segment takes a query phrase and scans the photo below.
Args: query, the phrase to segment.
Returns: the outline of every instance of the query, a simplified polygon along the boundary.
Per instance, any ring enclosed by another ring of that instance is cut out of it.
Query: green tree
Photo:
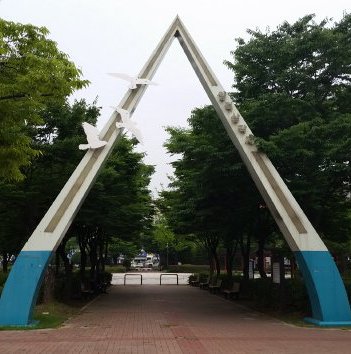
[[[0,182],[0,253],[7,256],[18,253],[64,185],[76,167],[84,153],[78,149],[78,145],[86,139],[81,125],[83,121],[95,124],[100,111],[95,102],[90,106],[83,99],[71,105],[55,103],[42,112],[43,125],[30,127],[32,144],[43,152],[31,165],[23,169],[26,179],[10,183]],[[71,237],[77,237],[81,252],[82,274],[88,259],[92,265],[91,278],[95,280],[104,267],[109,244],[113,245],[117,238],[125,241],[137,243],[141,234],[151,233],[153,209],[152,199],[148,187],[153,168],[142,163],[143,154],[133,152],[136,142],[122,137],[102,171],[71,228],[57,250],[56,264],[64,263],[66,274],[70,278],[71,267],[67,253],[69,249],[68,243]]]
[[[173,154],[181,154],[182,158],[172,163],[175,169],[175,179],[171,185],[173,190],[164,192],[163,196],[167,201],[169,209],[164,209],[170,224],[177,234],[191,234],[204,245],[208,252],[210,264],[220,274],[220,264],[217,250],[221,244],[226,248],[227,272],[231,274],[233,258],[237,249],[240,248],[247,261],[250,254],[253,218],[252,210],[256,209],[260,201],[260,197],[239,155],[225,131],[212,106],[194,109],[189,119],[190,129],[168,128],[171,137],[166,144],[168,151]]]
[[[121,138],[115,148],[82,206],[66,237],[76,236],[80,247],[81,257],[81,273],[83,277],[87,259],[89,257],[91,273],[90,277],[95,280],[103,270],[108,252],[109,244],[113,247],[115,241],[127,241],[139,245],[141,235],[151,232],[153,211],[152,199],[148,187],[151,176],[154,170],[152,166],[146,165],[142,162],[143,154],[133,151],[136,141],[125,138]]]
[[[351,69],[350,65],[351,45],[350,37],[351,29],[351,16],[347,13],[340,21],[332,24],[328,19],[316,24],[313,15],[307,15],[293,24],[285,22],[275,30],[265,33],[249,30],[250,38],[247,42],[239,37],[237,49],[232,52],[234,60],[225,63],[235,73],[235,90],[232,95],[240,110],[257,137],[257,141],[261,149],[267,153],[312,222],[322,236],[331,240],[345,241],[350,233],[350,194],[351,108]]]
[[[67,55],[59,50],[55,42],[47,38],[49,31],[43,27],[38,27],[10,22],[0,19],[0,162],[0,179],[13,180],[19,180],[24,178],[24,174],[20,168],[29,165],[33,158],[39,156],[41,150],[32,145],[30,129],[36,126],[45,124],[42,113],[50,104],[57,103],[65,104],[65,99],[75,90],[85,86],[89,83],[81,78],[81,71],[69,60]]]
[[[153,237],[158,246],[161,251],[163,251],[167,248],[175,247],[175,236],[174,234],[169,228],[164,217],[158,217],[158,219],[156,222],[154,226],[153,233]]]
[[[130,260],[136,256],[137,256],[140,250],[140,249],[134,242],[123,240],[119,238],[115,237],[112,237],[108,246],[108,251],[115,263],[118,256],[121,254],[125,257],[126,260]]]
[[[99,114],[99,109],[95,104],[89,105],[83,100],[74,102],[71,106],[68,102],[62,104],[56,103],[49,106],[42,114],[42,120],[46,123],[41,126],[33,126],[29,131],[33,146],[43,152],[34,162],[22,170],[26,178],[20,181],[10,183],[4,181],[0,182],[0,252],[6,260],[6,255],[17,254],[31,234],[77,165],[84,153],[78,149],[78,144],[86,139],[81,124],[84,120],[94,125]]]

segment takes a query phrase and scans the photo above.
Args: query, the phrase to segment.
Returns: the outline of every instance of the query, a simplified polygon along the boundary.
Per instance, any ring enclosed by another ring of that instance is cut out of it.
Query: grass
[[[304,321],[303,319],[307,315],[299,311],[291,312],[284,312],[276,310],[266,308],[261,306],[257,306],[254,301],[245,299],[241,299],[238,303],[244,306],[260,313],[261,314],[266,315],[295,326],[303,327],[316,328],[321,328],[310,323]]]
[[[351,331],[351,327],[336,326],[328,327],[318,326],[311,323],[306,322],[302,319],[305,317],[302,313],[295,312],[297,313],[292,313],[282,314],[284,313],[271,314],[271,316],[289,324],[300,327],[310,328],[327,329],[339,329],[349,331]]]
[[[105,270],[106,272],[115,273],[124,273],[126,272],[126,268],[124,266],[120,265],[107,265],[105,266]]]
[[[187,264],[183,264],[181,265],[169,265],[168,270],[168,272],[187,273],[196,273],[209,272],[209,266],[207,265],[195,265]]]
[[[266,308],[257,306],[255,306],[254,302],[249,300],[240,300],[239,303],[246,307],[258,312],[262,314],[276,319],[286,323],[294,326],[306,328],[325,329],[335,329],[335,328],[343,330],[351,331],[351,327],[338,327],[340,326],[332,327],[324,327],[318,326],[308,322],[303,321],[305,317],[309,317],[306,314],[300,311],[295,311],[285,312]]]
[[[57,302],[53,302],[46,304],[41,304],[36,306],[34,311],[33,318],[34,322],[33,325],[27,326],[4,326],[0,327],[0,330],[28,330],[39,329],[56,328],[63,324],[67,320],[72,317],[78,314],[82,308],[87,302],[85,301],[72,301],[71,303],[67,304]]]
[[[292,312],[290,313],[274,313],[270,314],[271,316],[289,324],[300,327],[313,328],[324,328],[315,325],[311,323],[307,322],[306,322],[302,319],[307,316],[299,312]]]

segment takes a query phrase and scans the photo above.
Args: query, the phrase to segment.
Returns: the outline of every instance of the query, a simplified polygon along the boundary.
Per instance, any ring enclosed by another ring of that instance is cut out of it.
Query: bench
[[[233,294],[234,295],[237,300],[239,297],[240,287],[240,283],[236,282],[235,281],[230,289],[226,289],[222,290],[222,292],[225,296],[227,299],[228,297],[231,298]]]
[[[199,285],[200,289],[207,289],[210,283],[209,281],[209,277],[205,278],[203,282],[199,282]]]
[[[222,280],[221,279],[217,279],[216,281],[217,282],[213,284],[209,284],[208,288],[211,293],[217,293],[218,290],[220,290],[222,284]]]
[[[88,299],[92,298],[95,294],[95,292],[92,288],[85,286],[87,285],[81,284],[81,297],[84,299]]]
[[[192,286],[199,286],[200,283],[199,274],[194,275],[196,274],[194,274],[192,277],[192,280],[189,280],[189,284]]]
[[[107,289],[110,284],[106,282],[101,281],[96,284],[95,285],[95,291],[99,293],[103,293],[105,294],[107,293]]]
[[[98,294],[104,293],[106,294],[107,293],[107,289],[110,284],[106,282],[100,281],[101,282],[91,281],[90,286],[86,284],[81,284],[81,297],[85,299],[89,299]]]

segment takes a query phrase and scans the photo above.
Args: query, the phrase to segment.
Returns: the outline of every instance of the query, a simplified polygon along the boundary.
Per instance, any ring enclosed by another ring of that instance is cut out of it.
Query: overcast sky
[[[329,16],[338,22],[345,11],[350,13],[351,7],[350,0],[297,0],[293,1],[271,0],[248,0],[244,1],[224,0],[181,0],[175,1],[147,0],[0,0],[0,17],[12,21],[48,27],[51,38],[58,43],[58,47],[68,55],[83,72],[84,77],[92,82],[89,87],[76,93],[73,97],[84,98],[91,103],[98,95],[98,105],[103,107],[97,126],[101,129],[112,113],[110,106],[117,106],[127,90],[127,83],[108,76],[106,72],[123,72],[132,75],[137,75],[177,14],[179,15],[204,56],[224,88],[229,92],[233,81],[233,74],[223,64],[223,60],[232,58],[229,52],[235,49],[235,37],[246,37],[246,29],[274,29],[285,20],[291,23],[307,14],[315,13],[318,21]],[[161,185],[166,187],[168,183],[167,175],[171,173],[169,163],[171,159],[162,146],[167,137],[163,127],[168,125],[185,127],[192,108],[210,104],[208,99],[184,54],[178,42],[175,40],[154,78],[160,85],[149,87],[133,116],[143,134],[144,145],[139,148],[147,154],[145,161],[156,166],[156,172],[151,184],[152,191],[159,190]]]

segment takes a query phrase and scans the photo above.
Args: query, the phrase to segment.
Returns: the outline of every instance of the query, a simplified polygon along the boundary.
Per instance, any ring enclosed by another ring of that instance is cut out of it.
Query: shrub
[[[185,264],[181,265],[169,265],[168,268],[168,272],[173,273],[194,273],[209,272],[209,266],[207,265],[198,265]]]
[[[190,282],[193,281],[197,280],[197,277],[200,275],[197,273],[190,275],[188,279],[188,284],[192,283]]]
[[[101,279],[100,279],[102,282],[107,284],[110,285],[112,280],[112,273],[106,271],[101,274]]]
[[[125,259],[122,264],[125,268],[127,272],[128,271],[129,271],[131,267],[131,261],[129,259]]]
[[[4,285],[7,279],[9,273],[5,273],[1,271],[0,272],[0,295],[1,295]]]
[[[254,307],[264,310],[268,310],[290,312],[299,312],[307,314],[310,313],[310,305],[306,289],[302,279],[298,277],[291,279],[286,279],[282,285],[272,283],[271,278],[263,279],[262,278],[243,281],[240,283],[242,284],[240,292],[241,294],[241,298],[245,298],[253,302]]]
[[[73,298],[79,298],[81,291],[81,280],[79,271],[73,271],[68,278],[64,273],[60,273],[55,277],[54,294],[55,299],[59,301],[67,300]],[[88,276],[88,271],[87,274]]]
[[[7,279],[9,273],[5,273],[1,271],[0,272],[0,286],[2,286],[3,287]]]
[[[110,266],[105,266],[106,271],[107,271],[111,273],[124,273],[126,272],[126,268],[124,266],[120,265],[108,265]]]

